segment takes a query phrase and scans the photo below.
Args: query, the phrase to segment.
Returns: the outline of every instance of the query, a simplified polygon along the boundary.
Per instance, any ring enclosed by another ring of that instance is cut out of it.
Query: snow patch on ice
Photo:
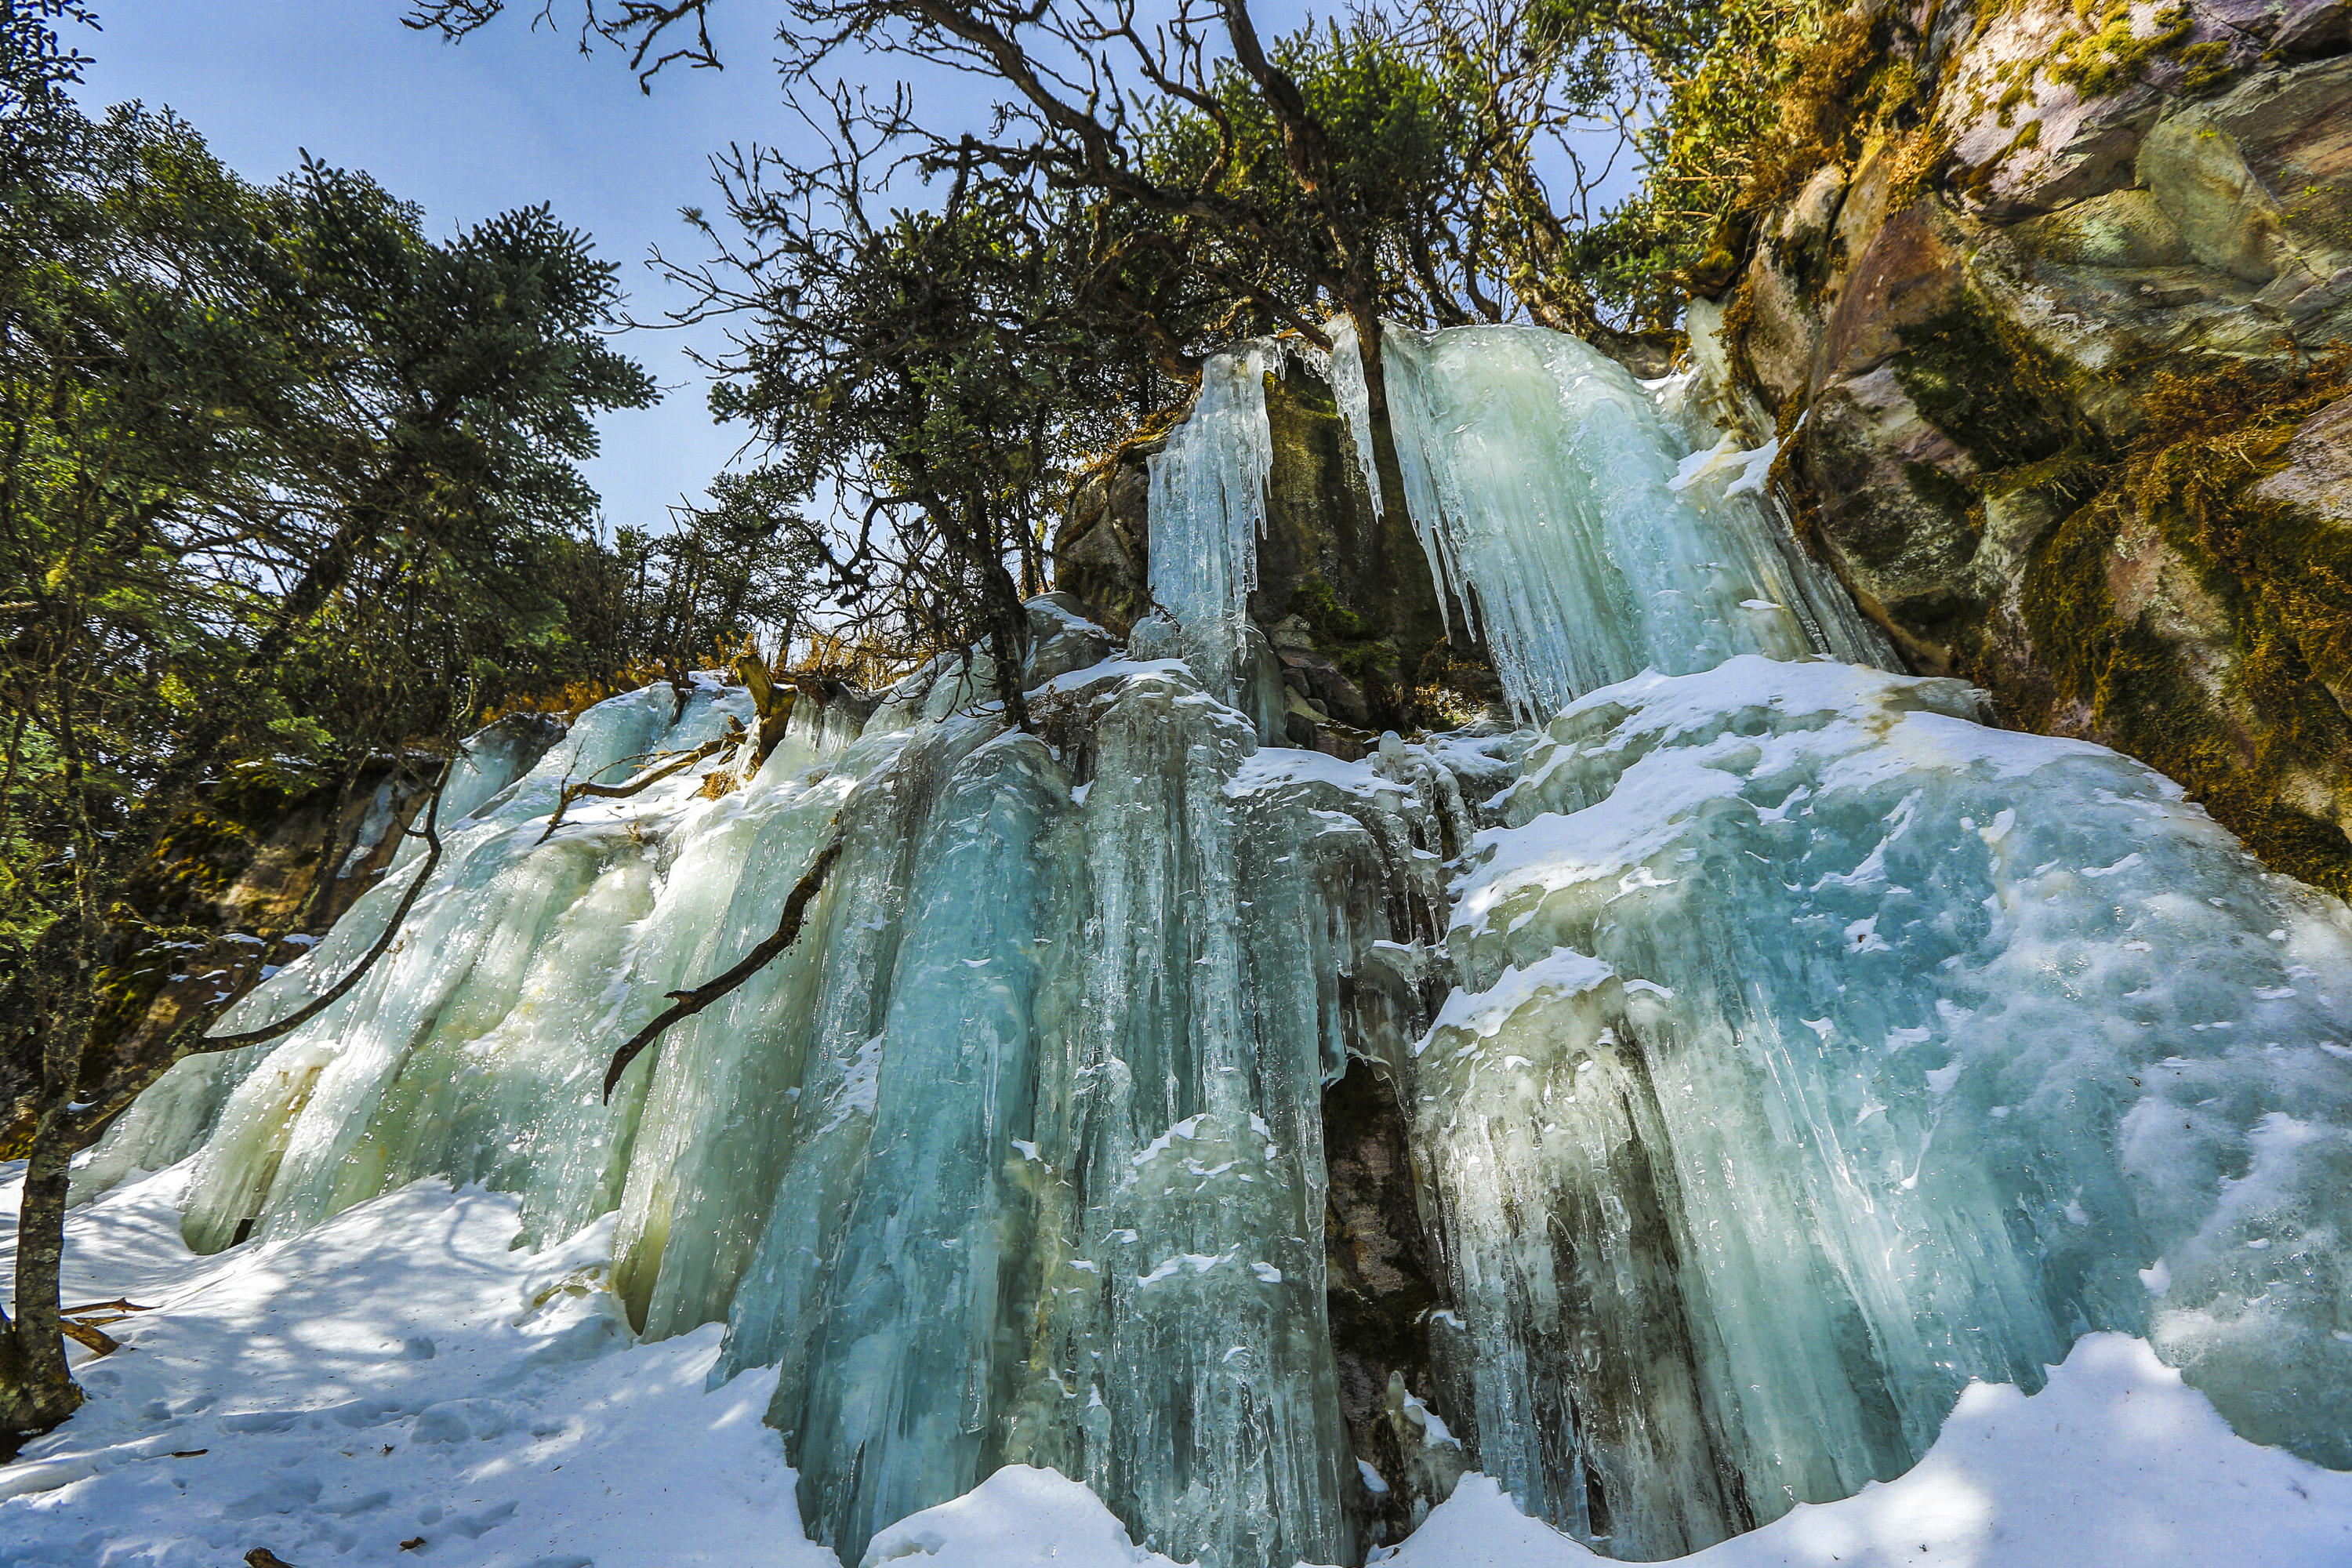
[[[1172,1559],[1137,1548],[1124,1528],[1089,1488],[1047,1469],[1013,1464],[1001,1468],[963,1497],[918,1513],[875,1534],[862,1560],[861,1568],[901,1563],[919,1568],[1025,1568],[1050,1562],[1057,1568],[1176,1568]]]
[[[1482,1038],[1493,1037],[1519,1008],[1540,995],[1572,996],[1595,990],[1617,975],[1615,970],[1601,961],[1570,948],[1561,947],[1525,968],[1507,967],[1493,985],[1476,994],[1455,989],[1447,997],[1430,1030],[1412,1047],[1412,1056],[1421,1057],[1442,1029],[1468,1030]]]

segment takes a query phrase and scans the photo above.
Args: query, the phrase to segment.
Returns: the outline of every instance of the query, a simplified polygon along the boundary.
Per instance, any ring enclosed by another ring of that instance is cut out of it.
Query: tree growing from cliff
[[[697,297],[688,317],[733,321],[733,353],[715,362],[714,411],[751,424],[767,447],[768,463],[719,487],[719,508],[780,516],[795,548],[818,563],[849,626],[881,627],[917,647],[986,644],[1008,718],[1027,724],[1018,672],[1027,631],[1023,599],[1044,589],[1043,539],[1073,408],[1108,391],[1083,312],[1076,309],[1068,205],[1034,183],[998,177],[974,146],[923,150],[946,189],[937,206],[887,205],[876,154],[905,134],[904,101],[872,107],[845,91],[831,100],[830,156],[807,167],[764,150],[740,151],[719,163],[725,225],[694,215],[713,255],[667,270]],[[838,504],[835,518],[803,519],[797,504],[824,493]]]
[[[1577,167],[1565,218],[1539,171],[1539,145],[1578,124],[1606,126],[1622,143],[1644,89],[1692,47],[1684,10],[1651,0],[1430,0],[1278,37],[1263,37],[1246,0],[1177,0],[1155,19],[1131,0],[785,0],[779,35],[789,101],[831,144],[814,162],[760,148],[719,161],[727,225],[705,221],[714,261],[672,271],[742,324],[718,402],[756,422],[772,460],[760,480],[799,503],[845,474],[845,508],[809,534],[852,621],[887,620],[917,646],[1017,637],[1019,593],[1038,585],[1039,515],[1062,501],[1074,434],[1118,430],[1178,400],[1208,353],[1239,336],[1283,331],[1328,350],[1336,316],[1360,345],[1384,502],[1402,509],[1383,370],[1382,320],[1436,327],[1525,317],[1606,337],[1601,303],[1578,275],[1596,171]],[[580,0],[581,38],[622,44],[643,81],[670,65],[718,66],[706,1]],[[896,57],[975,78],[997,100],[984,126],[920,121],[901,96],[867,99],[817,82],[853,58]],[[407,20],[461,37],[498,15],[503,0],[423,0]]]
[[[67,96],[79,67],[48,26],[64,9],[16,4],[0,41],[0,1074],[15,1142],[27,1157],[12,1311],[0,1315],[0,1435],[46,1429],[79,1404],[60,1339],[58,1279],[68,1161],[136,1094],[187,1053],[250,1041],[205,1039],[218,1005],[138,1051],[108,1028],[110,992],[136,953],[180,937],[142,910],[142,874],[184,815],[240,763],[315,770],[345,748],[388,749],[434,771],[470,718],[485,666],[542,631],[557,607],[534,587],[540,551],[587,524],[594,500],[573,465],[594,449],[593,411],[649,402],[651,382],[604,341],[615,294],[613,270],[541,208],[509,213],[441,243],[423,237],[416,214],[362,177],[311,163],[276,185],[256,189],[226,172],[184,122],[131,108],[92,121]]]

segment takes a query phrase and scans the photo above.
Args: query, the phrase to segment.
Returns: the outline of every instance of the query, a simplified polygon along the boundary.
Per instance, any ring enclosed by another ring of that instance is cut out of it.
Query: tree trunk
[[[13,1440],[47,1431],[68,1418],[85,1398],[68,1372],[59,1320],[63,1231],[70,1177],[71,1141],[55,1112],[44,1118],[30,1152],[18,1223],[14,1295],[15,1316],[0,1332],[0,1446],[14,1447]]]
[[[1012,579],[1000,560],[987,574],[987,620],[991,654],[995,666],[995,684],[1008,721],[1020,731],[1034,731],[1022,685],[1022,667],[1028,639],[1027,611]]]

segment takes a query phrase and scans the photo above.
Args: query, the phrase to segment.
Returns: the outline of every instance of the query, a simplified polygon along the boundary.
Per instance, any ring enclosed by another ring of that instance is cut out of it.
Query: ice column
[[[872,1133],[830,1270],[830,1310],[804,1375],[778,1399],[798,1440],[803,1516],[824,1538],[855,1551],[880,1527],[971,1488],[1002,1463],[1002,1411],[1022,1382],[1026,1346],[1019,1325],[1034,1313],[1032,1181],[1025,1154],[1037,1090],[1036,970],[1061,933],[1055,863],[1043,849],[1056,817],[1070,809],[1068,777],[1036,738],[1015,733],[985,742],[950,773],[923,836],[876,1053]]]
[[[1267,898],[1245,897],[1232,785],[1254,742],[1251,726],[1173,664],[1065,675],[1037,700],[1064,751],[950,716],[916,731],[890,775],[876,774],[843,807],[856,847],[828,941],[828,980],[866,998],[848,1014],[816,1005],[828,1068],[806,1073],[776,1125],[796,1118],[756,1252],[733,1293],[727,1363],[782,1365],[772,1416],[801,1468],[804,1518],[853,1558],[877,1526],[966,1490],[1003,1462],[1046,1463],[1088,1481],[1156,1549],[1234,1568],[1346,1557],[1350,1484],[1322,1308],[1318,1093],[1335,1031],[1309,965],[1322,922],[1300,916],[1288,857]],[[1304,804],[1268,830],[1308,848],[1329,826]],[[885,786],[898,791],[908,815],[858,816]],[[882,945],[857,957],[860,928],[874,928]]]
[[[1200,394],[1191,416],[1171,433],[1165,449],[1150,460],[1150,586],[1154,600],[1181,628],[1181,650],[1212,694],[1231,701],[1247,627],[1246,597],[1256,584],[1257,546],[1264,530],[1272,452],[1265,400],[1265,377],[1280,370],[1279,350],[1254,342],[1233,353],[1213,355],[1203,366]]]

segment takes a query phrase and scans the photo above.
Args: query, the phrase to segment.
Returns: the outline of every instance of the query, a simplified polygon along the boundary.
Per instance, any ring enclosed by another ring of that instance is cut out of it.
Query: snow
[[[635,1345],[608,1289],[612,1215],[541,1253],[509,1249],[519,1226],[516,1199],[427,1179],[357,1206],[301,1235],[198,1258],[178,1237],[184,1168],[127,1182],[69,1219],[66,1296],[70,1302],[122,1295],[155,1310],[108,1327],[123,1347],[104,1359],[73,1352],[89,1405],[0,1474],[0,1563],[9,1568],[215,1568],[264,1546],[289,1563],[466,1563],[486,1568],[588,1568],[595,1563],[833,1568],[835,1557],[803,1538],[780,1436],[760,1422],[775,1374],[751,1373],[708,1394],[703,1384],[719,1347],[717,1324],[657,1344]],[[11,1165],[1,1199],[10,1255],[21,1165]]]
[[[197,1258],[177,1236],[183,1170],[128,1181],[68,1221],[69,1297],[124,1294],[156,1310],[112,1328],[125,1348],[103,1359],[75,1352],[90,1404],[0,1474],[0,1566],[211,1567],[263,1546],[295,1565],[431,1563],[495,1568],[834,1567],[835,1555],[803,1538],[781,1439],[758,1420],[776,1375],[751,1371],[706,1394],[717,1325],[654,1344],[634,1344],[608,1285],[612,1218],[535,1253],[517,1248],[514,1199],[426,1180],[352,1208],[303,1235]],[[2107,1332],[2084,1337],[2034,1396],[2005,1384],[1970,1384],[1924,1459],[1907,1474],[1838,1503],[1800,1506],[1770,1525],[1679,1560],[1701,1568],[2325,1568],[2352,1560],[2352,1478],[2242,1440],[2138,1339]],[[1143,1550],[1087,1487],[1046,1469],[1010,1464],[960,1498],[882,1528],[863,1552],[860,1568],[1174,1568],[1175,1558]],[[1472,1473],[1401,1547],[1373,1553],[1386,1568],[1569,1568],[1606,1560],[1525,1514],[1494,1479]],[[22,1167],[11,1165],[0,1199],[11,1212]]]
[[[1189,669],[1181,659],[1138,660],[1112,658],[1055,677],[1039,688],[1036,694],[1050,695],[1080,692],[1110,681],[1142,680],[1191,680]]]
[[[1678,496],[1696,486],[1710,483],[1722,486],[1721,494],[1724,499],[1763,492],[1772,467],[1780,455],[1780,442],[1775,437],[1754,450],[1738,448],[1736,439],[1727,435],[1713,447],[1687,454],[1681,461],[1667,489]],[[1748,606],[1779,610],[1781,606],[1766,601],[1751,601]]]
[[[1051,1470],[1014,1464],[1000,1469],[967,1495],[913,1515],[876,1533],[859,1568],[902,1562],[921,1568],[1024,1568],[1044,1562],[1074,1568],[1175,1568],[1171,1558],[1134,1547],[1125,1530],[1090,1489]]]
[[[1381,775],[1370,761],[1348,762],[1317,752],[1269,747],[1243,760],[1224,793],[1234,798],[1307,783],[1320,784],[1361,798],[1376,798],[1383,789],[1393,794],[1398,785]]]
[[[1413,1056],[1421,1055],[1440,1029],[1460,1030],[1483,1038],[1493,1037],[1525,1004],[1547,994],[1570,997],[1591,992],[1615,975],[1614,970],[1601,961],[1565,946],[1525,967],[1507,966],[1492,985],[1477,994],[1456,989],[1448,995],[1430,1030],[1413,1047]]]
[[[2209,1404],[2137,1338],[2103,1332],[2081,1339],[2039,1394],[2028,1396],[2013,1384],[1970,1384],[1927,1456],[1906,1474],[1836,1503],[1800,1506],[1773,1523],[1675,1561],[1701,1568],[2330,1568],[2352,1561],[2352,1478],[2236,1438]],[[1490,1478],[1470,1475],[1400,1549],[1378,1559],[1387,1568],[1574,1568],[1608,1560],[1524,1515]]]

